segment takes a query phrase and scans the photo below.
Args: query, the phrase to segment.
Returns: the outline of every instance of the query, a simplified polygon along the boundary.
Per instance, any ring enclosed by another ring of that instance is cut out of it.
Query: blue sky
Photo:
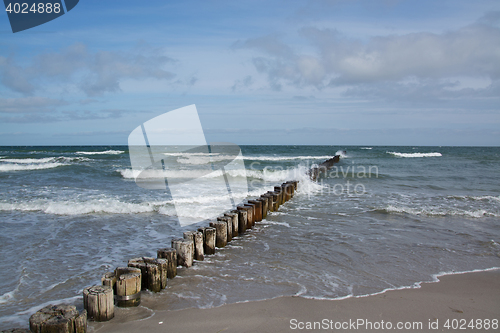
[[[177,1],[82,0],[72,11],[46,24],[15,34],[11,32],[6,12],[0,16],[0,145],[126,145],[129,133],[142,123],[165,112],[196,103],[207,140],[252,144],[396,145],[500,145],[500,1],[406,1],[390,0],[372,1],[340,0],[280,1]]]

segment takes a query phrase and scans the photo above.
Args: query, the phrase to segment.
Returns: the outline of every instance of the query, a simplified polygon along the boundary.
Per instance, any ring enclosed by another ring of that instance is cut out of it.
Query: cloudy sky
[[[142,123],[162,113],[196,103],[207,140],[251,144],[400,145],[500,145],[500,2],[496,0],[467,1],[463,0],[422,1],[386,0],[235,1],[211,0],[192,1],[84,0],[68,13],[55,20],[35,28],[13,34],[6,13],[0,15],[0,145],[126,145],[129,133]]]

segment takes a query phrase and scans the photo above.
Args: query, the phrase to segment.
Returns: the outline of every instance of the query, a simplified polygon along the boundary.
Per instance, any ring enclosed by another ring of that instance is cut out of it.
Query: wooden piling
[[[268,209],[268,201],[267,197],[262,197],[261,195],[261,197],[256,200],[263,202],[262,203],[262,219],[265,219],[267,217]]]
[[[166,288],[167,284],[168,272],[168,260],[166,259],[159,258],[143,257],[143,260],[148,264],[157,266],[158,273],[154,274],[147,272],[155,278],[150,278],[150,284],[154,284],[156,286],[151,289],[147,288],[153,292],[157,292],[162,289]]]
[[[278,206],[281,206],[284,202],[283,190],[281,186],[275,186],[274,189],[278,196]]]
[[[142,257],[138,258],[133,258],[128,261],[128,266],[140,269],[142,276],[142,284],[141,288],[144,290],[149,290],[153,292],[157,292],[161,291],[161,284],[162,286],[161,277],[161,271],[157,264],[152,263],[154,260],[154,258],[146,258],[148,259]]]
[[[115,272],[107,272],[102,276],[101,281],[103,286],[108,286],[112,288],[114,290],[117,278],[116,280],[116,277]]]
[[[177,266],[191,267],[193,263],[194,255],[194,242],[190,240],[182,239],[172,239],[172,247],[176,249],[177,255]]]
[[[238,231],[240,235],[244,233],[246,231],[248,223],[248,215],[251,208],[246,206],[239,206],[237,207],[238,215]]]
[[[74,305],[47,305],[31,316],[29,320],[30,331],[34,333],[85,333],[87,330],[87,311],[85,310],[80,314]]]
[[[158,250],[157,251],[157,257],[162,259],[166,259],[167,261],[167,278],[170,279],[174,278],[177,274],[177,254],[175,249],[171,248],[163,248]]]
[[[278,211],[279,205],[279,194],[277,192],[273,191],[269,191],[268,194],[272,196],[272,203],[273,211]]]
[[[194,236],[195,255],[195,259],[199,261],[203,261],[204,259],[204,236],[202,232],[196,232]]]
[[[256,210],[256,206],[253,204],[248,203],[244,204],[245,207],[249,207],[251,209],[248,211],[247,218],[247,229],[251,229],[254,226],[255,222]]]
[[[204,227],[206,228],[201,228],[197,230],[203,233],[203,242],[204,254],[207,255],[211,255],[215,254],[216,240],[216,229],[212,227]]]
[[[188,240],[193,241],[194,247],[194,259],[202,261],[204,259],[203,238],[203,234],[202,234],[198,236],[196,235],[200,232],[196,231],[188,231],[183,233],[184,239]],[[198,242],[197,244],[197,240],[198,238]],[[201,238],[201,243],[200,241]]]
[[[88,318],[93,320],[97,322],[108,321],[114,317],[114,295],[113,288],[109,286],[98,286],[86,287],[83,292],[83,297],[84,307],[87,312]]]
[[[254,204],[256,208],[256,215],[254,220],[256,221],[254,222],[258,222],[262,221],[262,214],[263,216],[262,207],[262,202],[258,200],[250,200],[248,201],[250,204]]]
[[[232,224],[232,237],[234,237],[238,236],[239,233],[238,212],[239,211],[235,210],[228,213],[225,213],[225,216],[231,218]]]
[[[116,278],[115,299],[116,305],[120,307],[134,307],[140,305],[140,294],[142,287],[142,274],[140,269],[132,267],[119,267],[115,269]]]
[[[272,212],[273,210],[273,200],[272,195],[267,192],[260,197],[267,200],[267,210],[268,212]]]
[[[218,221],[225,222],[227,226],[226,227],[227,237],[226,237],[228,244],[231,240],[232,242],[232,218],[228,216],[222,216],[217,218]]]
[[[216,247],[221,248],[225,247],[227,244],[227,222],[223,221],[219,221],[215,222],[210,222],[211,227],[216,229],[216,244],[215,242]]]

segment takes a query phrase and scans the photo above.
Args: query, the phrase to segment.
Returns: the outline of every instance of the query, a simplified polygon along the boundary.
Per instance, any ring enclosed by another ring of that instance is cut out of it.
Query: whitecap
[[[442,154],[438,152],[426,153],[408,153],[390,152],[386,152],[389,154],[393,155],[397,157],[408,158],[412,158],[431,157],[440,157],[443,155]]]
[[[99,151],[95,152],[79,151],[74,154],[89,155],[116,155],[125,153],[125,151],[117,150],[108,150],[106,151]]]

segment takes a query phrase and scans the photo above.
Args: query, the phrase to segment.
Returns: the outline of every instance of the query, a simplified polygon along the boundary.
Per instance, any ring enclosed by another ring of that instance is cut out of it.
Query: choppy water
[[[251,196],[258,196],[287,180],[300,179],[298,194],[275,213],[213,256],[189,269],[181,269],[179,277],[169,281],[169,287],[157,295],[145,296],[164,300],[162,308],[173,309],[216,306],[227,303],[270,298],[282,295],[301,295],[305,297],[330,298],[376,293],[388,288],[397,288],[431,280],[433,275],[442,272],[466,271],[500,266],[500,148],[444,147],[344,147],[322,146],[244,146],[243,151]],[[167,192],[142,189],[135,184],[126,147],[0,147],[0,262],[2,269],[0,284],[0,329],[27,325],[27,320],[32,313],[47,303],[67,302],[80,305],[83,287],[98,283],[102,274],[126,263],[129,258],[140,256],[155,256],[157,248],[169,246],[170,239],[207,222],[182,228],[178,225],[171,196]],[[210,191],[209,182],[195,187],[186,184],[183,201],[192,205],[189,215],[200,221],[217,212],[222,199]],[[311,166],[333,156],[340,150],[348,150],[338,165],[317,183],[308,182],[304,172]],[[186,165],[208,163],[207,155],[178,155],[177,162]],[[244,174],[234,171],[228,177],[241,178]],[[173,170],[168,177],[177,177]]]

